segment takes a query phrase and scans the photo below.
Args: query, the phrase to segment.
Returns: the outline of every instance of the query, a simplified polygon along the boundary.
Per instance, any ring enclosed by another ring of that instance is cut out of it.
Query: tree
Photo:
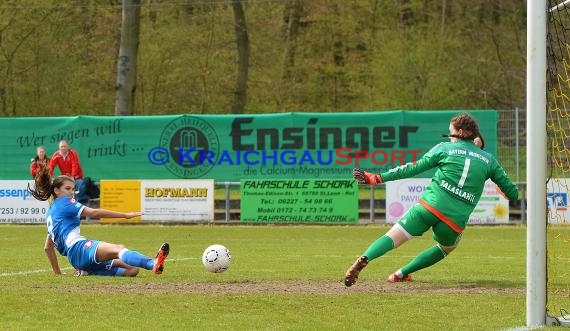
[[[18,116],[18,101],[17,82],[20,76],[25,76],[25,73],[37,67],[37,63],[24,61],[20,61],[24,54],[28,55],[33,53],[33,58],[37,59],[37,52],[30,51],[26,44],[34,37],[38,35],[43,23],[53,12],[53,10],[39,13],[36,21],[28,22],[21,14],[18,10],[9,10],[9,13],[3,13],[6,18],[5,22],[0,23],[0,113],[9,116]]]
[[[238,0],[231,0],[232,9],[235,21],[235,30],[237,50],[237,71],[234,94],[234,97],[232,105],[232,113],[237,114],[244,113],[247,97],[247,85],[249,65],[249,41],[244,11],[241,2]]]
[[[412,1],[408,0],[384,1],[299,0],[273,1],[129,0],[80,0],[69,2],[45,0],[40,7],[37,0],[17,0],[18,6],[0,5],[0,116],[56,116],[134,114],[141,115],[195,113],[199,114],[280,112],[287,111],[352,111],[394,109],[457,109],[486,108],[503,109],[524,106],[525,40],[525,1],[463,0]]]
[[[134,112],[134,104],[136,87],[137,67],[137,62],[139,39],[140,13],[140,0],[123,0],[123,9],[120,46],[117,67],[117,83],[116,88],[117,92],[116,97],[115,115],[132,115]]]
[[[294,65],[295,61],[295,55],[297,47],[297,38],[301,17],[304,8],[302,0],[294,0],[285,4],[284,20],[286,25],[285,38],[285,53],[283,65],[282,79],[288,79],[291,75],[291,69]]]

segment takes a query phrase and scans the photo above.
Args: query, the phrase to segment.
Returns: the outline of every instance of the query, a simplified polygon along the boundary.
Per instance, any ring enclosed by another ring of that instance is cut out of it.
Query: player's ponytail
[[[28,190],[35,199],[42,201],[46,201],[52,196],[53,192],[51,177],[49,173],[49,169],[44,165],[37,163],[41,165],[39,170],[34,178],[34,188],[33,190],[28,183]]]
[[[66,181],[71,181],[69,182],[76,183],[73,177],[67,175],[63,175],[59,176],[52,180],[47,166],[41,166],[39,170],[34,179],[34,188],[33,190],[28,183],[28,190],[35,199],[42,201],[46,201],[53,197],[55,199],[56,197],[55,188],[61,188]]]

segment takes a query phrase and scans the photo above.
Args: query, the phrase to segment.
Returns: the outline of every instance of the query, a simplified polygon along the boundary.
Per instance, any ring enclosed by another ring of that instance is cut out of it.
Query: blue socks
[[[150,258],[136,251],[130,250],[124,247],[119,253],[119,259],[128,264],[132,266],[141,267],[148,270],[152,270],[154,266],[155,262],[153,258]]]

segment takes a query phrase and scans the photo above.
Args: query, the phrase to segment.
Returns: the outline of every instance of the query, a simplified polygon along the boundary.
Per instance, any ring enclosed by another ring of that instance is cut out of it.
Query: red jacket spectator
[[[70,148],[66,141],[62,140],[59,145],[59,149],[53,154],[50,160],[50,175],[54,176],[52,175],[57,165],[62,175],[68,175],[73,177],[76,179],[83,179],[83,172],[80,164],[78,155],[76,151]]]

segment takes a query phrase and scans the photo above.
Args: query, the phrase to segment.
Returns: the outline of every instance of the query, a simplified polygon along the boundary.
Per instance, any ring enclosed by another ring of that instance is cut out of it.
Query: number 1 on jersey
[[[460,179],[458,183],[458,187],[461,188],[462,188],[465,183],[469,169],[471,160],[472,159],[466,158],[462,174]]]

